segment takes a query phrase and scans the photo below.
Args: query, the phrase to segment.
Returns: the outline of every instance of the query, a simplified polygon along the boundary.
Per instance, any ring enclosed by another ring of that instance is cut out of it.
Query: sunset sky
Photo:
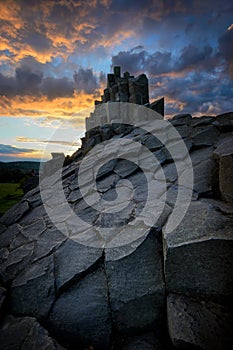
[[[98,99],[105,84],[106,74],[112,71],[112,65],[120,65],[123,71],[128,71],[133,74],[146,73],[149,78],[151,100],[165,96],[165,116],[188,112],[194,115],[214,115],[233,110],[233,1],[211,0],[90,0],[0,0],[0,161],[27,160],[40,160],[43,149],[48,148],[43,158],[48,158],[51,151],[63,151],[70,154],[78,148],[80,136],[84,133],[84,117],[89,115],[94,99]]]

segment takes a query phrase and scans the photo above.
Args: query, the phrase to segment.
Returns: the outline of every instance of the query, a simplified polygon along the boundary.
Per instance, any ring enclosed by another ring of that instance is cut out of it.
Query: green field
[[[0,183],[0,216],[3,214],[10,208],[15,204],[20,201],[20,200],[23,196],[23,191],[19,186],[21,185],[17,183]]]

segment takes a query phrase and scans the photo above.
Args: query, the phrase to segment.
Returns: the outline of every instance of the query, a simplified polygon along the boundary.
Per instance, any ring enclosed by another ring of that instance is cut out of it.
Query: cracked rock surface
[[[233,112],[219,116],[195,118],[188,114],[175,116],[168,124],[166,138],[171,147],[180,149],[174,160],[172,156],[158,139],[145,130],[115,123],[90,130],[86,133],[82,146],[70,159],[70,163],[63,168],[62,194],[53,188],[59,180],[55,172],[42,181],[49,186],[37,187],[26,194],[21,201],[0,218],[0,308],[1,312],[0,349],[49,349],[83,350],[88,349],[130,350],[175,349],[232,349],[233,305],[233,221],[232,176],[233,139],[232,134]],[[182,221],[171,233],[166,228],[166,224],[173,211],[178,194],[184,202],[190,188],[180,187],[176,165],[186,160],[189,153],[195,176],[191,203]],[[119,160],[116,146],[103,144],[107,140],[127,144],[129,157],[137,158],[143,145],[157,158],[157,166],[152,165],[149,157],[142,155],[136,165],[120,153]],[[98,197],[88,190],[83,196],[78,179],[82,160],[90,154],[90,162],[82,165],[83,191],[88,187],[95,176]],[[174,126],[187,147],[186,152],[181,152],[178,139],[169,140],[169,124]],[[143,213],[149,193],[148,187],[155,190],[152,200],[156,200],[156,207],[149,206]],[[94,146],[98,147],[99,156],[92,156],[90,151]],[[129,228],[128,233],[132,239],[128,239],[123,227],[126,223]],[[105,164],[94,173],[100,161]],[[81,219],[78,225],[74,218],[77,214]],[[102,242],[111,242],[107,248]],[[155,222],[156,212],[161,213]],[[131,224],[141,214],[135,225]],[[51,219],[51,214],[56,220],[56,225]],[[133,148],[136,140],[139,148]],[[104,209],[99,212],[99,203]],[[149,228],[145,235],[144,230],[145,226]],[[141,168],[147,171],[147,178]],[[122,203],[126,207],[121,211]]]

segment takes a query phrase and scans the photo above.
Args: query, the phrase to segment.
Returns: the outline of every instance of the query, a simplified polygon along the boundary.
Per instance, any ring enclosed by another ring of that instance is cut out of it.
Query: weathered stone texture
[[[177,115],[164,127],[158,123],[156,138],[145,129],[115,122],[88,130],[82,141],[82,146],[70,159],[70,163],[63,168],[63,197],[53,189],[58,180],[57,173],[47,178],[48,186],[41,191],[37,188],[27,193],[22,200],[0,219],[0,298],[1,314],[0,347],[5,350],[20,349],[63,349],[60,344],[67,350],[102,349],[122,350],[183,349],[227,350],[232,348],[233,244],[232,132],[232,113],[216,117],[193,118],[190,114]],[[99,211],[88,204],[88,200],[95,198],[92,188],[84,198],[80,189],[78,175],[83,174],[85,188],[94,178],[94,170],[101,160],[102,165],[98,170],[95,183],[99,196],[97,200],[105,205],[104,210]],[[135,238],[121,246],[108,248],[91,246],[96,239],[123,240],[121,223],[129,223],[129,233]],[[184,164],[182,175],[187,174],[188,155],[191,159],[194,175],[193,192],[189,187],[189,183],[180,186],[177,166]],[[179,192],[181,202],[179,209],[185,217],[172,232],[166,230],[167,219],[177,220],[172,215]],[[138,160],[138,164],[119,156],[115,144],[104,144],[105,140],[128,142],[130,155]],[[156,207],[149,206],[135,226],[131,223],[142,211],[147,200],[149,184],[154,191],[150,203],[155,201]],[[116,76],[109,76],[108,87],[103,99],[109,99],[115,83],[122,83],[118,71]],[[62,233],[51,221],[42,202],[52,199],[48,212],[52,213],[63,229]],[[79,173],[81,162],[95,145],[99,150]],[[82,219],[78,224],[69,213],[64,212],[65,197],[72,212]],[[157,158],[156,167],[152,158],[140,153],[143,146]],[[191,202],[187,211],[183,213],[183,203],[191,191]],[[72,239],[78,236],[86,239],[86,245]],[[114,213],[106,212],[113,201]],[[138,227],[143,230],[140,238],[135,232]],[[154,218],[162,207],[161,215],[155,223]],[[171,138],[173,125],[178,133]],[[164,135],[164,144],[158,140],[160,135]],[[135,79],[127,73],[123,79]],[[147,178],[141,169],[142,165],[147,172]],[[87,230],[86,222],[94,224]],[[123,210],[119,210],[122,204],[127,204]],[[126,94],[125,85],[120,92]],[[145,225],[150,228],[145,234]],[[186,148],[181,148],[184,141]],[[112,157],[106,156],[109,151]]]
[[[190,349],[221,350],[225,349],[228,350],[232,349],[233,339],[232,331],[233,317],[233,313],[223,306],[206,300],[197,300],[181,295],[169,294],[167,300],[167,305],[168,327],[170,336],[174,346],[179,349]]]
[[[219,186],[220,192],[222,196],[222,199],[227,202],[233,203],[233,183],[232,179],[233,169],[233,136],[226,138],[226,140],[223,139],[218,145],[214,153],[215,159],[217,160],[219,169]]]
[[[50,336],[46,330],[37,322],[35,318],[28,317],[24,317],[16,318],[9,316],[5,321],[1,330],[0,331],[0,345],[1,349],[8,350],[30,350],[34,349],[35,350],[39,349],[48,350],[66,350],[53,339]]]
[[[169,292],[182,293],[195,296],[202,295],[206,295],[210,297],[227,297],[233,294],[233,237],[232,233],[233,221],[228,215],[224,215],[217,203],[196,201],[192,202],[185,217],[176,230],[168,234],[164,231],[164,264],[166,285]]]

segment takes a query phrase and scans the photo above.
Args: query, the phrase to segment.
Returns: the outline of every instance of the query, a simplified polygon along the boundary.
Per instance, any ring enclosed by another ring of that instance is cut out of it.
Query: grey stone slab
[[[176,185],[178,184],[174,184],[168,188],[166,195],[166,202],[168,205],[173,207],[175,205],[178,193],[179,191],[180,199],[183,203],[184,202],[189,198],[189,190],[188,190],[184,187]],[[192,195],[192,200],[197,200],[198,198],[198,196],[194,191]]]
[[[44,220],[42,219],[44,218],[38,218],[38,220],[32,222],[31,224],[23,226],[23,228],[22,230],[25,236],[30,240],[37,239],[46,229],[46,225]]]
[[[233,223],[231,216],[223,214],[217,204],[197,201],[191,203],[189,208],[183,220],[175,230],[169,233],[166,232],[166,226],[163,230],[164,244],[164,264],[166,284],[168,291],[193,295],[204,295],[221,298],[232,295],[233,285],[233,235],[232,231]]]
[[[233,312],[225,307],[209,301],[201,300],[197,300],[181,295],[169,294],[167,300],[167,312],[169,333],[173,344],[176,348],[189,349],[222,350],[228,350],[232,349],[233,339],[233,335],[232,331],[233,325]]]
[[[159,150],[153,152],[153,153],[157,160],[160,164],[164,164],[166,162],[167,158],[167,153],[166,148],[162,147],[164,148],[162,148]]]
[[[207,147],[215,144],[218,142],[219,132],[215,126],[211,125],[207,126],[206,125],[204,126],[198,126],[194,128],[190,136],[194,147]]]
[[[233,112],[228,112],[230,113],[226,113],[216,116],[215,120],[213,124],[223,133],[233,131]]]
[[[21,225],[28,225],[32,223],[34,221],[38,220],[38,218],[45,217],[47,214],[43,205],[41,205],[28,212],[18,221],[20,224]]]
[[[111,125],[103,125],[100,129],[100,134],[103,142],[104,141],[109,140],[112,136],[113,135],[113,131]]]
[[[11,242],[9,248],[10,251],[12,252],[12,251],[25,245],[26,247],[28,243],[32,243],[34,239],[33,240],[33,236],[30,240],[25,234],[24,235],[23,228],[19,226],[20,227],[19,231],[15,236]]]
[[[176,129],[180,135],[182,137],[180,138],[185,138],[189,136],[190,132],[190,127],[187,125],[180,125],[182,126],[177,126]]]
[[[217,159],[220,157],[228,156],[233,154],[233,133],[227,137],[221,139],[217,145],[217,147],[214,151],[214,154]]]
[[[166,181],[170,183],[174,183],[177,179],[177,172],[176,168],[175,163],[171,163],[169,164],[165,164],[163,167],[163,171],[165,175]]]
[[[172,119],[168,120],[174,125],[172,126],[176,126],[189,125],[192,121],[192,116],[189,114],[177,114],[179,115],[175,115]]]
[[[88,223],[90,224],[94,224],[98,218],[99,216],[99,212],[95,209],[88,205],[86,201],[82,199],[78,203],[74,204],[73,209],[75,214],[80,217],[83,221]]]
[[[233,152],[231,155],[227,156],[220,157],[219,164],[219,187],[221,195],[223,200],[227,202],[233,203],[233,183],[232,179],[233,169]]]
[[[0,339],[1,349],[8,350],[35,350],[39,349],[48,350],[66,350],[51,337],[45,329],[39,324],[35,318],[29,317],[23,317],[15,318],[12,316],[8,316],[3,325],[2,329],[0,329]]]
[[[202,116],[200,117],[194,117],[192,120],[191,126],[194,128],[198,126],[210,125],[211,124],[215,121],[215,117],[211,116]]]
[[[14,249],[8,253],[5,250],[5,258],[4,258],[0,275],[4,283],[10,282],[11,281],[21,272],[26,268],[28,267],[32,259],[32,256],[34,247],[34,243],[30,242],[26,242],[25,244],[20,246],[15,249]]]
[[[29,206],[27,201],[22,201],[16,204],[5,213],[0,219],[0,223],[5,224],[3,225],[9,226],[23,217],[29,210]]]
[[[127,177],[137,170],[138,168],[138,166],[132,162],[129,161],[125,159],[121,159],[119,160],[118,160],[114,168],[114,172],[119,176],[123,178]]]
[[[97,180],[96,186],[98,191],[100,192],[104,192],[111,188],[115,187],[120,178],[117,174],[110,174],[109,176],[102,179],[98,181]]]
[[[52,227],[43,232],[38,238],[35,242],[35,244],[32,257],[34,261],[51,254],[63,243],[68,239],[67,235],[62,232],[56,228]]]
[[[148,236],[146,240],[142,242],[140,246],[129,255],[119,259],[106,262],[106,270],[108,282],[111,307],[115,328],[122,333],[145,329],[154,322],[161,320],[164,304],[164,286],[162,270],[161,249],[158,236],[157,238],[155,233]]]
[[[228,202],[233,203],[233,183],[232,179],[233,169],[233,135],[230,137],[225,138],[227,139],[223,139],[219,142],[218,146],[214,152],[214,156],[218,163],[219,173],[219,189],[222,197],[224,201]]]
[[[50,317],[50,325],[56,334],[57,334],[69,343],[75,345],[79,344],[80,347],[87,348],[91,346],[95,348],[105,350],[109,349],[111,328],[112,327],[109,307],[108,302],[108,294],[105,274],[102,268],[100,268],[88,275],[79,282],[75,283],[69,290],[62,294],[56,302]]]
[[[108,161],[100,168],[96,177],[96,179],[100,178],[107,175],[112,172],[114,168],[117,163],[117,159],[113,159],[109,161]]]
[[[41,196],[42,195],[38,194],[34,196],[29,199],[28,198],[29,207],[31,208],[35,208],[40,206],[41,204],[42,206],[42,201]]]
[[[116,122],[112,123],[112,128],[113,132],[117,135],[125,134],[126,135],[130,133],[132,131],[133,127],[132,125],[129,125],[121,123],[114,123]]]
[[[8,247],[15,237],[20,233],[21,227],[21,226],[17,224],[12,224],[14,225],[9,226],[9,228],[4,231],[0,234],[0,248],[7,247]]]
[[[54,258],[56,263],[55,266],[56,284],[58,289],[65,285],[69,285],[72,280],[77,280],[89,269],[100,259],[103,253],[102,249],[93,248],[88,246],[82,245],[77,243],[72,240],[67,240],[54,254]]]
[[[194,183],[193,187],[196,192],[200,193],[210,192],[214,192],[217,185],[217,170],[216,163],[213,156],[213,149],[210,147],[198,150],[191,153],[191,158],[193,166],[194,178]]]
[[[48,257],[30,265],[28,269],[20,274],[16,277],[13,283],[10,291],[11,307],[11,312],[15,315],[30,315],[37,318],[46,318],[53,303],[55,299],[54,267],[53,256]]]
[[[149,150],[154,151],[159,149],[163,147],[163,145],[156,137],[151,134],[146,134],[148,135],[144,135],[139,139],[143,145],[149,149]]]
[[[173,141],[174,140],[168,140],[166,143],[164,150],[166,156],[166,160],[170,162],[180,161],[185,159],[189,154],[192,147],[192,141],[188,138],[184,138],[182,141],[178,139]],[[173,153],[170,152],[172,151]]]
[[[95,225],[100,226],[100,234],[101,232],[101,227],[107,228],[111,228],[118,227],[125,225],[132,219],[134,218],[134,211],[135,207],[133,203],[131,201],[127,206],[123,206],[121,203],[120,205],[115,207],[116,211],[117,212],[106,212],[102,211],[99,216],[95,223]],[[120,207],[119,208],[119,209],[116,208]],[[108,210],[107,208],[106,211]]]
[[[68,202],[70,203],[74,203],[80,200],[81,198],[82,200],[82,195],[80,190],[78,188],[73,190],[72,190],[67,198]]]

